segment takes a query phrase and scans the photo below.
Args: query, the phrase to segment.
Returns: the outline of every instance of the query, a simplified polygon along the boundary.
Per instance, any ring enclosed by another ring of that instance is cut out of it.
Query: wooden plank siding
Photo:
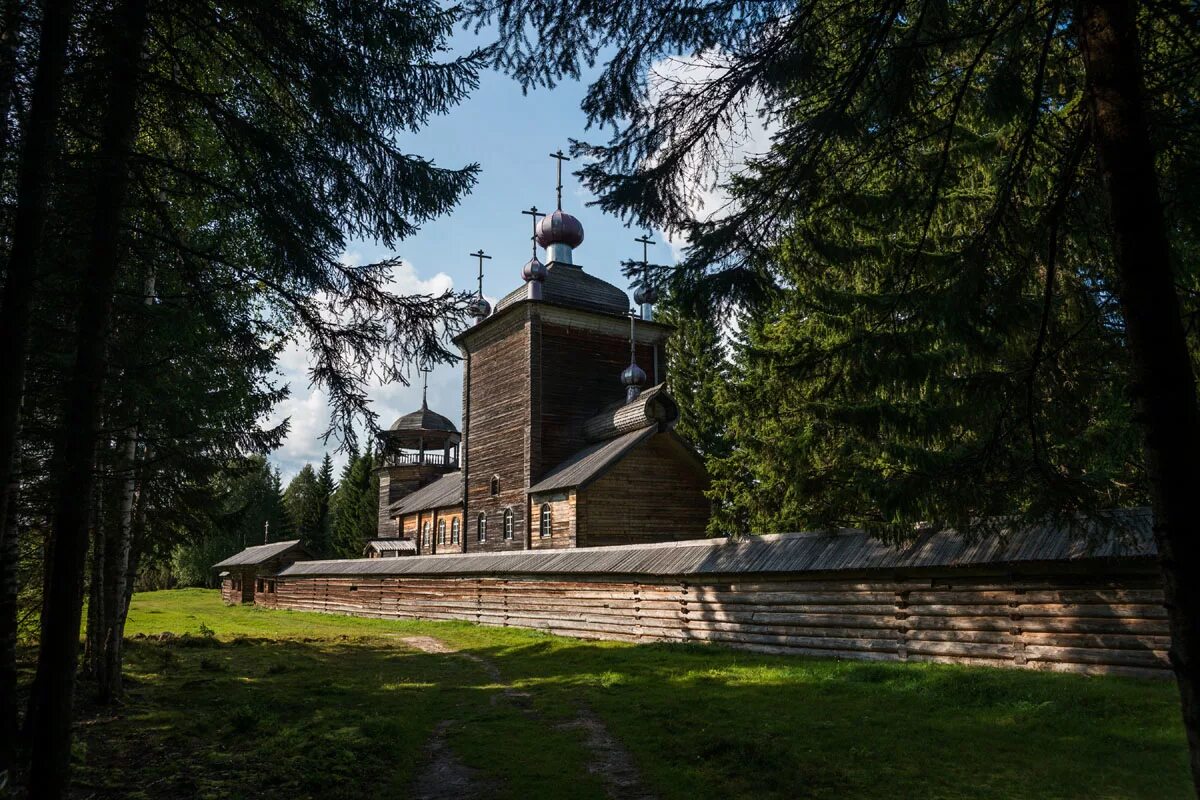
[[[625,401],[625,388],[618,379],[629,363],[628,322],[622,335],[611,335],[578,327],[544,322],[540,326],[540,347],[532,354],[536,393],[534,401],[540,405],[539,424],[530,476],[535,483],[544,473],[589,445],[583,433],[584,424],[607,406]],[[638,362],[650,377],[652,386],[655,344],[639,343],[637,350]],[[665,369],[660,358],[660,375]]]
[[[595,482],[580,490],[576,513],[581,534],[578,547],[604,546],[704,538],[710,515],[710,503],[705,495],[709,482],[702,464],[696,463],[693,455],[682,451],[683,446],[671,436],[657,434],[638,446]]]
[[[1151,564],[1115,565],[1104,573],[1075,569],[1004,572],[981,570],[932,570],[901,574],[895,571],[813,575],[754,574],[682,576],[487,575],[465,576],[305,575],[279,577],[272,601],[278,608],[399,619],[463,620],[479,624],[529,628],[567,636],[635,642],[707,642],[753,651],[869,660],[945,662],[1042,670],[1169,677],[1167,620],[1156,574]]]
[[[465,391],[470,392],[469,415],[463,443],[468,516],[473,519],[480,510],[489,516],[489,537],[483,544],[472,540],[467,549],[482,552],[524,549],[526,541],[527,483],[527,444],[530,421],[530,377],[531,323],[527,306],[523,307],[472,339]],[[514,536],[506,541],[502,534],[502,515],[507,507],[514,512]],[[493,496],[490,489],[493,476],[499,479],[499,493]],[[495,536],[491,523],[495,520]]]
[[[577,547],[576,516],[576,492],[572,489],[559,492],[531,495],[529,512],[533,527],[533,533],[531,539],[531,549],[561,549]],[[550,536],[541,536],[541,510],[544,505],[549,506],[551,513]]]

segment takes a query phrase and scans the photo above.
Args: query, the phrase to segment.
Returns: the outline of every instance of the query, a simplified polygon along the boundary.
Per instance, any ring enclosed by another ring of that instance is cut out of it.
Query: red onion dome
[[[525,281],[544,281],[547,275],[547,269],[535,256],[527,262],[522,269],[522,276]]]
[[[536,237],[538,244],[543,247],[547,247],[553,244],[561,243],[573,248],[577,247],[584,241],[584,233],[582,225],[577,218],[561,210],[557,210],[552,213],[543,217],[538,223]]]

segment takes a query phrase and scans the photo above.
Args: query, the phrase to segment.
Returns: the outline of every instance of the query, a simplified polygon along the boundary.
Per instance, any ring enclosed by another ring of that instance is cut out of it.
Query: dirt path
[[[477,772],[461,761],[447,743],[447,732],[454,723],[452,719],[438,724],[424,750],[424,762],[414,781],[412,797],[416,800],[473,800],[489,797],[488,785],[478,778]]]
[[[574,720],[555,726],[557,730],[582,732],[589,755],[587,770],[601,779],[611,800],[653,800],[654,796],[643,785],[638,771],[629,752],[608,730],[601,719],[588,709],[580,707]],[[469,800],[484,797],[486,788],[472,775],[473,771],[457,759],[446,743],[446,732],[453,721],[445,721],[437,726],[426,749],[428,764],[417,776],[414,796],[422,800],[440,800],[444,798],[465,798]],[[498,668],[491,662],[474,654],[458,651],[443,641],[430,636],[412,636],[399,639],[405,644],[423,652],[437,654],[454,654],[478,664],[493,681],[501,686],[503,697],[529,715],[538,716],[532,706],[531,695],[505,682]]]

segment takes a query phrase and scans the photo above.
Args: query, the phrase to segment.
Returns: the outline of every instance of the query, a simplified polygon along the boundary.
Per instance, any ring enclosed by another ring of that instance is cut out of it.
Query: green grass
[[[186,590],[137,595],[126,634],[191,634],[184,639],[133,638],[128,649],[129,700],[115,710],[89,707],[85,683],[75,776],[80,797],[405,797],[434,725],[450,719],[449,742],[462,761],[476,769],[498,798],[604,797],[604,784],[587,770],[588,751],[579,731],[555,728],[584,704],[632,754],[647,786],[661,798],[1175,798],[1190,797],[1185,744],[1174,685],[1167,681],[1102,678],[932,665],[866,663],[754,655],[710,647],[597,643],[455,623],[405,623],[222,606],[216,591]],[[403,646],[398,637],[429,634],[497,666],[506,681],[529,693],[532,711],[510,701],[480,664],[458,655],[422,653]]]

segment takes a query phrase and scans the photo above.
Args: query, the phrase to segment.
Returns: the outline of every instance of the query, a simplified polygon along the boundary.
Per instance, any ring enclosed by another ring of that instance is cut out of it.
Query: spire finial
[[[571,159],[563,154],[562,150],[558,149],[555,153],[552,153],[548,156],[557,160],[557,183],[556,187],[557,201],[557,210],[562,211],[562,166],[564,161],[570,161]]]
[[[423,411],[428,411],[427,400],[427,395],[428,375],[431,371],[431,367],[426,365],[417,368],[423,375],[422,406]]]
[[[643,245],[643,257],[641,263],[642,268],[641,279],[637,288],[634,293],[635,302],[640,306],[643,320],[651,321],[653,317],[653,304],[658,298],[658,292],[650,285],[649,278],[648,245],[657,244],[650,238],[649,231],[643,236],[633,240]]]
[[[630,323],[630,365],[621,373],[621,382],[626,388],[626,403],[633,402],[641,392],[641,386],[645,384],[647,378],[646,374],[636,363],[636,332],[635,325],[637,317],[637,309],[630,309],[629,313]]]
[[[482,285],[483,277],[483,263],[484,259],[490,260],[492,257],[488,255],[481,249],[476,252],[468,255],[478,259],[478,290],[476,298],[470,303],[468,307],[477,322],[481,322],[491,314],[491,304],[484,298]]]
[[[492,256],[486,255],[482,248],[474,253],[469,254],[478,259],[478,293],[481,298],[483,295],[482,285],[483,275],[483,263],[484,259],[491,260]]]
[[[522,270],[522,276],[529,285],[528,299],[533,300],[542,300],[542,284],[547,276],[547,269],[537,258],[537,249],[538,243],[537,234],[539,217],[545,216],[534,206],[527,210],[521,212],[531,216],[533,225],[532,248],[532,257]]]
[[[532,248],[533,255],[536,259],[537,238],[537,225],[539,217],[546,216],[541,211],[540,213],[536,207],[532,205],[530,209],[522,211],[521,214],[530,215],[532,219],[533,228],[532,243],[533,241]]]

